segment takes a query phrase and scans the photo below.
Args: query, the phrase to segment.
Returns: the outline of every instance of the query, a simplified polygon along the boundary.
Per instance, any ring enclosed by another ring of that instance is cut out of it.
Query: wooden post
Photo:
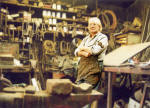
[[[108,86],[107,99],[107,108],[112,108],[112,73],[110,71],[108,74]]]

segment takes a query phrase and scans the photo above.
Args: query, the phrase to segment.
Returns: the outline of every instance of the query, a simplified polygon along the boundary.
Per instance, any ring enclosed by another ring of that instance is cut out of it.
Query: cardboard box
[[[129,99],[128,108],[140,108],[140,103],[132,98]],[[146,108],[145,105],[144,108]]]

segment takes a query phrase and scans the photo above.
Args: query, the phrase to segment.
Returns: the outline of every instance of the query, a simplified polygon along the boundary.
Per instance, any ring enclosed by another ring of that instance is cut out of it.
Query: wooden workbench
[[[150,75],[149,69],[147,68],[148,69],[144,68],[146,69],[137,66],[125,65],[126,62],[139,53],[143,51],[149,47],[150,47],[150,42],[146,42],[137,44],[122,46],[118,48],[107,54],[104,58],[104,71],[107,72],[108,72],[108,91],[107,104],[107,108],[112,108],[112,73],[120,73],[137,74],[146,75]]]
[[[107,94],[108,92],[107,97],[107,108],[112,108],[112,74],[115,73],[124,73],[133,74],[146,75],[150,75],[150,67],[146,67],[144,68],[136,66],[135,67],[131,66],[106,66],[105,68],[104,66],[104,71],[107,72],[108,72],[108,90]]]
[[[0,108],[80,108],[85,105],[92,102],[92,101],[97,100],[102,98],[103,94],[94,90],[90,93],[79,94],[75,94],[71,93],[69,96],[51,95],[50,95],[45,91],[36,92],[35,94],[21,93],[7,93],[1,92],[0,95]]]

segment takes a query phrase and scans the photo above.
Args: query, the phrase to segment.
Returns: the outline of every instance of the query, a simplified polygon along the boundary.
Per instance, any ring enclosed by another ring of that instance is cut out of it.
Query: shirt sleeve
[[[107,36],[104,35],[104,36],[96,41],[95,44],[94,43],[91,47],[92,55],[96,55],[100,54],[103,50],[107,48],[108,44],[108,40]]]
[[[75,49],[74,55],[77,56],[79,56],[77,54],[80,49],[81,48],[82,48],[85,42],[85,37],[81,42],[79,46]]]

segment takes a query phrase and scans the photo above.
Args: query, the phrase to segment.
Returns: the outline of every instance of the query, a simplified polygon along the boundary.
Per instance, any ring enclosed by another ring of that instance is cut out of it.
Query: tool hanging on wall
[[[68,29],[68,24],[65,22],[61,22],[63,23],[57,23],[56,26],[56,31],[61,33],[63,37],[65,37],[65,33],[67,33],[68,32],[67,27]]]
[[[63,55],[67,54],[67,45],[65,41],[60,41],[60,53]]]
[[[110,26],[110,22],[109,17],[105,14],[103,13],[105,12],[100,12],[102,13],[99,13],[98,17],[102,20],[102,24],[104,27],[104,28],[108,29]]]
[[[107,15],[108,13],[108,17],[110,14],[112,17],[112,22],[110,26],[110,29],[114,30],[117,26],[117,18],[115,14],[112,10],[105,10],[104,13],[105,14]],[[111,21],[111,20],[110,19],[110,21]]]
[[[42,29],[40,30],[45,32],[46,31],[46,27],[45,23],[42,23]]]
[[[64,38],[65,36],[64,32],[62,28],[62,23],[57,23],[56,25],[56,29],[55,36],[58,37],[58,32],[60,32]]]
[[[112,10],[101,10],[103,11],[99,11],[98,16],[101,20],[102,18],[102,24],[104,24],[104,26],[107,30],[107,28],[112,30],[116,30],[115,29],[117,26],[117,18],[115,14]]]
[[[8,25],[8,18],[7,17],[8,13],[7,11],[4,15],[4,23],[2,26],[3,28],[3,25],[5,25],[4,26],[3,30],[5,35],[7,35]],[[7,10],[7,9],[6,8],[6,10]]]
[[[71,51],[71,46],[70,42],[68,42],[66,43],[67,47],[67,53],[70,53]]]
[[[55,55],[56,51],[56,42],[54,42],[51,40],[45,40],[43,44],[43,47],[45,51],[45,54],[50,55]]]
[[[76,30],[77,32],[77,28],[76,23],[73,23],[73,27],[72,34],[72,38],[74,38],[77,34]]]

